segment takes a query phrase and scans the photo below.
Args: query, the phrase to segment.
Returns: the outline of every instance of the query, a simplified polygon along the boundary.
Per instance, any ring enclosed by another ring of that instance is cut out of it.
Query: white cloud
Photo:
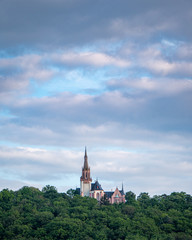
[[[147,91],[153,93],[157,93],[160,95],[168,94],[166,95],[174,94],[174,95],[186,92],[192,91],[192,79],[183,79],[163,78],[158,78],[142,77],[139,79],[128,79],[116,80],[112,80],[108,82],[108,86],[113,88],[126,90],[129,91],[129,89],[133,89],[135,92],[140,91]]]
[[[160,44],[155,44],[144,50],[139,52],[137,52],[137,60],[140,67],[144,67],[145,68],[153,73],[157,74],[160,76],[174,75],[178,74],[184,76],[188,76],[190,77],[192,73],[192,62],[188,61],[185,60],[187,59],[177,59],[175,56],[173,59],[173,56],[179,52],[180,48],[179,46],[174,48],[174,52],[172,53],[172,57],[167,57],[165,54],[171,50],[169,49],[163,49],[163,46]]]
[[[8,92],[22,90],[27,88],[25,87],[27,87],[29,83],[28,79],[26,79],[21,75],[17,75],[17,77],[15,76],[8,76],[4,77],[0,76],[0,93],[6,93]],[[17,78],[18,76],[18,80]],[[3,100],[2,98],[1,100]]]
[[[77,165],[79,153],[75,153],[68,150],[49,150],[41,148],[41,149],[32,148],[21,146],[23,147],[1,147],[0,151],[1,163],[0,162],[1,168],[1,174],[5,179],[7,176],[21,180],[26,181],[30,181],[42,183],[47,179],[51,179],[53,180],[62,177],[59,175],[71,174],[78,170]]]
[[[69,53],[65,53],[60,55],[56,54],[55,53],[52,57],[53,60],[64,64],[79,65],[88,65],[97,67],[101,67],[109,65],[113,65],[119,67],[126,67],[130,66],[130,62],[126,60],[116,57],[108,55],[104,53],[96,52],[84,52],[80,53],[70,52]]]
[[[10,91],[14,91],[26,89],[29,85],[31,79],[34,79],[38,81],[43,81],[48,80],[54,76],[54,71],[49,69],[48,67],[44,65],[43,61],[44,57],[39,55],[31,54],[30,55],[26,55],[9,58],[1,58],[0,60],[0,64],[1,68],[4,72],[4,73],[0,78],[0,83],[1,89],[0,91],[5,92]]]
[[[185,75],[183,76],[188,76],[192,74],[192,63],[185,62],[173,63],[167,61],[162,59],[148,59],[147,61],[146,59],[142,65],[144,67],[145,67],[153,72],[157,73],[163,76],[165,76],[169,74],[178,74],[182,73]]]

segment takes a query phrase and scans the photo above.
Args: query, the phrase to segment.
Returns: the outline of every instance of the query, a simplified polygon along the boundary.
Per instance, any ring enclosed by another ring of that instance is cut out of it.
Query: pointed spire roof
[[[85,146],[85,150],[84,163],[84,167],[82,168],[86,169],[90,168],[88,167],[88,163],[87,150]]]
[[[126,194],[124,192],[123,181],[122,183],[122,190],[120,191],[122,195]]]
[[[87,150],[85,145],[85,157],[87,157]]]

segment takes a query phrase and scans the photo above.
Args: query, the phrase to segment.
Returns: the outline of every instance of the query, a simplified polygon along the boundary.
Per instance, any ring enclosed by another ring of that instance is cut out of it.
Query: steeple
[[[123,182],[122,183],[122,188],[121,192],[124,196],[124,193]]]
[[[87,150],[85,146],[85,150],[84,161],[84,167],[82,167],[86,170],[88,170],[89,169],[88,164]]]
[[[85,145],[85,157],[87,157],[87,150]]]
[[[90,167],[88,165],[88,161],[87,150],[85,146],[84,164],[82,168],[82,175],[80,179],[80,192],[81,196],[90,196],[91,184],[92,180],[90,176]]]

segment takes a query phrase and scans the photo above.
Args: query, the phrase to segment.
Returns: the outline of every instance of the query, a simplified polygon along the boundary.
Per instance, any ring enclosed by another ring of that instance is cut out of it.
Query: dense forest
[[[110,205],[107,199],[103,198],[99,203],[94,199],[87,197],[81,197],[76,194],[75,190],[70,189],[65,193],[58,193],[55,187],[48,185],[41,190],[31,187],[24,187],[17,191],[5,189],[0,192],[0,239],[15,240],[29,239],[44,240],[59,239],[90,240],[94,239],[103,240],[116,240],[120,239],[135,240],[154,239],[159,240],[163,239],[170,240],[192,240],[192,196],[183,192],[178,193],[174,192],[169,195],[163,195],[151,197],[146,193],[141,193],[138,197],[131,191],[126,193],[126,203]]]

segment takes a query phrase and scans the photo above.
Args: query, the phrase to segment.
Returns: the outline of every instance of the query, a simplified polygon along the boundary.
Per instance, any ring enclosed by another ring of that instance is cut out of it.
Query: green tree
[[[3,189],[0,193],[0,207],[5,210],[9,210],[11,207],[13,203],[14,199],[14,192],[11,190],[7,189]]]
[[[127,215],[128,217],[133,218],[135,214],[136,210],[136,208],[134,206],[130,205],[126,205],[128,204],[124,205],[123,205],[122,209],[122,213]]]
[[[56,187],[48,185],[44,186],[46,187],[43,187],[42,191],[45,197],[51,199],[57,198],[58,197],[58,193]]]
[[[139,193],[141,194],[137,197],[137,199],[141,207],[146,208],[150,206],[151,205],[150,202],[150,197],[148,193],[144,192],[143,193]]]
[[[131,191],[128,192],[127,191],[125,195],[126,203],[130,205],[134,205],[136,202],[136,195]]]
[[[24,187],[15,192],[5,189],[0,192],[0,239],[7,240],[23,240],[27,239],[42,240],[66,239],[73,240],[98,240],[103,239],[116,240],[120,239],[135,240],[179,240],[183,239],[188,240],[192,240],[192,205],[191,196],[183,192],[166,195],[155,196],[152,198],[146,193],[141,193],[136,200],[134,193],[128,191],[127,198],[129,202],[118,204],[99,204],[97,200],[89,197],[83,197],[74,194],[73,199],[64,193],[58,193],[55,187],[47,185],[42,191],[31,187]]]
[[[71,188],[71,190],[70,188],[67,192],[67,195],[71,198],[75,197],[74,196],[78,194],[77,191],[78,190],[75,190]]]
[[[110,204],[109,200],[106,195],[105,193],[103,197],[101,197],[100,201],[100,205],[109,205]]]

